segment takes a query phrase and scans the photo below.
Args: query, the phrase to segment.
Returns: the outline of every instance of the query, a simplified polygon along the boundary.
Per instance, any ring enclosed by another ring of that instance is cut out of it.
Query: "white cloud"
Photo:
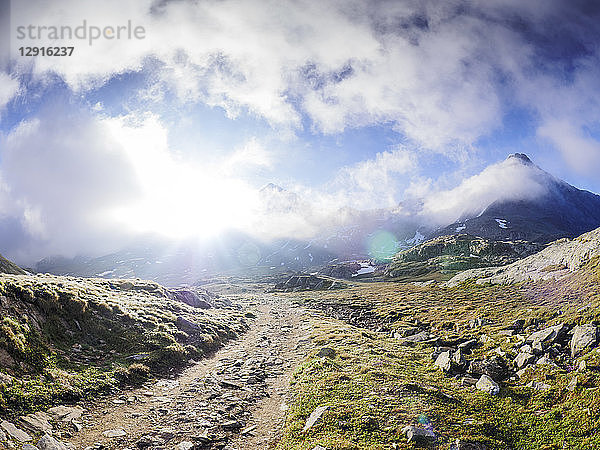
[[[6,106],[8,102],[12,100],[18,93],[20,88],[18,80],[3,72],[0,72],[0,111]]]
[[[588,135],[586,135],[582,129],[566,119],[561,120],[549,120],[542,125],[538,130],[538,135],[551,141],[560,151],[565,159],[573,169],[580,173],[591,174],[597,174],[600,163],[600,142]]]
[[[439,225],[444,225],[454,222],[462,217],[476,215],[493,202],[514,199],[534,199],[547,192],[548,174],[532,164],[524,164],[515,158],[510,158],[487,167],[481,173],[465,179],[455,188],[440,191],[430,190],[424,200],[421,213],[425,218],[432,219]]]

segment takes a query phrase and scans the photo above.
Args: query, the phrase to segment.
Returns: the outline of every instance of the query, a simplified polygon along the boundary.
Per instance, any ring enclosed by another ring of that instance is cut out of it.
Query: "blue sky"
[[[0,82],[0,197],[1,251],[23,261],[54,253],[102,252],[120,245],[135,234],[150,232],[187,236],[191,233],[210,235],[232,225],[255,226],[254,217],[262,213],[258,189],[270,181],[285,187],[311,203],[311,218],[347,206],[362,209],[424,203],[454,189],[513,152],[527,153],[540,167],[578,187],[600,194],[600,11],[597,2],[565,1],[323,1],[90,1],[12,2],[10,28],[1,31],[10,38],[11,56],[4,59]],[[15,31],[20,24],[79,27],[83,22],[100,30],[128,23],[145,27],[144,39],[58,40],[48,36],[19,40]],[[20,57],[19,46],[75,46],[73,57]],[[307,227],[303,217],[288,233]]]

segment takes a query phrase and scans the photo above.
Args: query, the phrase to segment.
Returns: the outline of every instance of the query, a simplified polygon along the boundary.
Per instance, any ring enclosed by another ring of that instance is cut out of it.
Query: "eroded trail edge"
[[[251,449],[274,447],[284,422],[290,377],[294,369],[308,352],[311,332],[308,312],[285,299],[265,294],[237,296],[236,300],[255,315],[249,331],[225,346],[214,355],[195,364],[174,378],[151,382],[141,387],[85,405],[85,411],[79,421],[81,430],[62,437],[78,449],[166,448],[170,449],[213,448]]]

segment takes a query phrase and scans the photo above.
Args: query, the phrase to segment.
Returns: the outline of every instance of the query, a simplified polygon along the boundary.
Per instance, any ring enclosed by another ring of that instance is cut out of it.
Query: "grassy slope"
[[[0,273],[13,274],[26,274],[26,271],[22,269],[18,266],[12,262],[8,260],[1,255],[0,256]]]
[[[579,383],[574,392],[565,388],[576,374],[564,369],[536,369],[521,380],[505,383],[499,397],[491,397],[470,387],[463,387],[457,379],[443,376],[433,365],[430,356],[431,348],[401,346],[399,340],[389,337],[390,333],[374,333],[333,319],[327,322],[315,322],[315,343],[336,349],[337,355],[334,359],[311,357],[295,372],[294,385],[295,397],[286,424],[284,437],[279,449],[311,449],[318,443],[329,449],[352,449],[404,448],[412,448],[401,433],[402,427],[427,417],[439,437],[438,448],[449,448],[457,438],[484,443],[491,449],[579,449],[600,448],[600,353],[594,350],[579,358],[587,360],[588,370],[577,373]],[[384,329],[401,331],[418,321],[431,324],[431,329],[444,337],[488,335],[492,340],[474,352],[474,356],[487,355],[499,347],[508,352],[513,351],[514,341],[498,334],[499,329],[517,318],[538,319],[547,325],[562,321],[582,323],[600,319],[600,269],[598,260],[594,260],[583,270],[563,282],[539,283],[533,285],[480,287],[470,285],[449,289],[430,288],[386,283],[361,285],[336,293],[314,293],[303,295],[303,303],[315,306],[324,303],[362,305],[380,318]],[[301,430],[308,416],[318,404],[332,406],[312,429],[304,434]],[[478,330],[469,330],[468,321],[476,317],[486,317],[493,323]],[[535,391],[524,386],[530,380],[542,381],[553,386],[547,392]],[[559,308],[564,312],[559,316],[555,313]]]
[[[39,409],[56,403],[73,401],[111,389],[123,383],[136,383],[155,373],[162,373],[176,369],[192,358],[198,358],[244,330],[247,326],[241,312],[233,308],[213,310],[199,310],[171,299],[171,292],[155,283],[136,280],[127,281],[57,277],[48,275],[28,276],[2,275],[0,279],[0,372],[15,377],[0,384],[0,416],[10,416]],[[196,330],[177,326],[177,318],[183,318],[197,325]]]

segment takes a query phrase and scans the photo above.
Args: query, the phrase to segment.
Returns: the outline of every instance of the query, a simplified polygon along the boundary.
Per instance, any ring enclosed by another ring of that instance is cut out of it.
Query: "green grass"
[[[458,379],[444,376],[433,364],[430,357],[431,349],[419,345],[411,347],[402,345],[400,340],[390,337],[393,331],[401,331],[415,325],[415,320],[443,338],[487,336],[487,342],[475,351],[472,357],[490,355],[497,347],[508,353],[509,360],[516,355],[514,337],[510,342],[497,331],[519,318],[545,326],[560,322],[585,323],[597,319],[600,302],[600,265],[594,259],[584,269],[561,281],[505,286],[479,286],[467,284],[451,289],[388,283],[356,284],[341,292],[294,294],[300,303],[325,310],[322,305],[368,311],[377,317],[385,333],[368,331],[334,319],[313,321],[315,346],[333,347],[336,351],[336,358],[318,358],[315,351],[295,372],[293,382],[293,398],[279,449],[311,449],[318,444],[330,449],[367,449],[414,448],[401,433],[403,426],[428,421],[438,436],[436,448],[449,449],[456,439],[483,443],[490,449],[600,449],[600,352],[593,350],[571,363],[576,364],[584,358],[589,368],[582,372],[569,372],[568,368],[537,368],[529,372],[520,380],[509,380],[503,384],[500,396],[493,397],[461,384]],[[306,419],[315,408],[321,405],[331,406],[311,430],[302,432]],[[525,386],[531,380],[548,383],[551,387],[548,391],[536,391]],[[488,318],[491,324],[472,330],[467,323],[477,317]],[[566,387],[575,375],[579,383],[573,392]]]

